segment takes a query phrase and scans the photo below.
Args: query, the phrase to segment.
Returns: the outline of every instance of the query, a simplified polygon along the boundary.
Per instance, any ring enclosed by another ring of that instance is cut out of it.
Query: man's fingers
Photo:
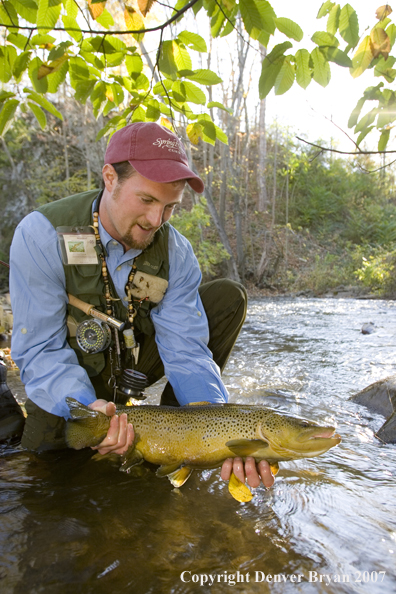
[[[245,483],[245,477],[244,466],[242,458],[236,458],[234,459],[233,466],[233,471],[235,476],[243,483]]]
[[[260,461],[258,465],[258,468],[261,479],[263,483],[266,488],[270,488],[274,483],[275,480],[268,462],[264,461]]]
[[[255,459],[252,457],[247,457],[245,463],[245,470],[247,482],[251,488],[257,488],[260,484],[260,477],[256,467]]]
[[[224,480],[228,481],[230,478],[232,470],[233,464],[233,458],[229,458],[224,461],[224,462],[222,466],[221,473],[221,479]]]

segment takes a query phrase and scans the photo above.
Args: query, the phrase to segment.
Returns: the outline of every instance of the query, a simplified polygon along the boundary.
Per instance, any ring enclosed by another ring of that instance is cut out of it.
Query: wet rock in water
[[[366,323],[362,325],[361,332],[363,334],[370,334],[375,332],[375,326],[374,324],[370,322],[371,323]]]
[[[387,418],[386,422],[382,426],[375,434],[377,438],[386,443],[396,443],[396,374],[370,385],[350,398],[354,402],[366,407],[371,411]]]
[[[0,358],[0,442],[14,442],[20,440],[23,432],[25,420],[22,410],[12,394],[6,383],[7,375],[7,367],[1,356]]]

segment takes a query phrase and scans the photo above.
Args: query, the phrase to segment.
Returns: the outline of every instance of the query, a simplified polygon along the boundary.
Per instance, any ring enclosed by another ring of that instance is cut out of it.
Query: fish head
[[[279,460],[284,459],[293,459],[318,456],[341,442],[341,437],[335,433],[335,427],[327,426],[322,426],[314,422],[273,412],[272,415],[265,419],[259,424],[257,432],[261,439],[267,441],[272,450],[277,456]]]

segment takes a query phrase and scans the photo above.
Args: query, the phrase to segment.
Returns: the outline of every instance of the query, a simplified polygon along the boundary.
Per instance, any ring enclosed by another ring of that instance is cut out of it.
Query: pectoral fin
[[[243,457],[251,456],[256,457],[264,457],[266,448],[270,445],[266,442],[261,440],[253,440],[241,439],[239,440],[233,440],[229,441],[225,444],[232,452],[238,456]]]
[[[129,472],[131,468],[142,463],[144,459],[143,460],[143,456],[139,450],[135,448],[131,448],[123,455],[122,462],[120,467],[120,471],[127,473]]]
[[[182,467],[182,461],[175,462],[177,463],[166,465],[162,465],[157,469],[156,474],[157,476],[162,478],[171,474],[177,470]]]
[[[254,497],[248,487],[237,478],[234,473],[232,473],[228,483],[228,487],[229,491],[233,498],[240,502],[248,502]]]

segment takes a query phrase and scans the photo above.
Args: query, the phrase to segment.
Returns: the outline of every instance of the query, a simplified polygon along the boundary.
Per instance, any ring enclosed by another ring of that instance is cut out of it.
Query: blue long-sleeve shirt
[[[97,399],[86,371],[78,364],[77,356],[66,340],[67,330],[66,323],[67,299],[65,278],[60,249],[55,229],[44,215],[38,212],[33,212],[23,219],[16,229],[10,252],[10,287],[12,308],[14,317],[12,341],[12,356],[21,371],[21,376],[28,397],[41,408],[53,414],[69,418],[69,411],[65,401],[65,396],[72,396],[86,405]],[[228,394],[220,376],[220,372],[207,346],[209,338],[208,322],[198,292],[201,276],[198,263],[188,240],[170,226],[169,235],[169,285],[163,300],[151,312],[157,346],[165,369],[165,374],[173,388],[180,405],[198,401],[227,402]],[[107,252],[106,263],[118,294],[125,304],[125,287],[133,259],[140,254],[140,250],[131,249],[124,253],[122,245],[111,237],[100,223],[99,229],[101,241]]]

